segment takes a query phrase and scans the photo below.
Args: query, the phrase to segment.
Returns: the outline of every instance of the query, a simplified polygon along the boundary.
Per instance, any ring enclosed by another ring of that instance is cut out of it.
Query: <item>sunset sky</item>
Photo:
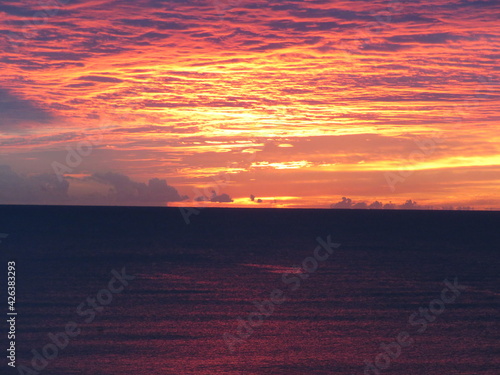
[[[500,35],[499,26],[500,2],[493,0],[332,1],[160,0],[115,1],[111,0],[3,1],[0,6],[0,203],[195,205],[267,207],[329,207],[346,196],[356,202],[404,203],[408,199],[433,208],[471,206],[477,209],[500,209],[500,109],[499,80]],[[201,195],[223,202],[194,202]]]

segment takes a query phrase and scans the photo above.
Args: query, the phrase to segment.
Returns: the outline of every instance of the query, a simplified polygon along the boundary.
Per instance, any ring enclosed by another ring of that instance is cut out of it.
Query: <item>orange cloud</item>
[[[289,205],[313,207],[329,204],[342,195],[372,201],[379,196],[403,202],[409,198],[434,204],[476,203],[477,207],[500,207],[495,174],[500,169],[498,121],[499,96],[497,60],[499,56],[498,3],[490,1],[468,1],[382,2],[358,1],[312,2],[222,1],[218,0],[169,2],[146,0],[118,4],[110,0],[78,2],[62,1],[48,7],[36,0],[7,1],[0,5],[1,18],[0,93],[0,164],[8,164],[21,173],[52,173],[51,163],[66,159],[67,149],[96,136],[103,139],[70,174],[91,174],[110,171],[125,174],[146,183],[151,177],[166,178],[187,196],[193,187],[209,184],[212,177],[224,173],[232,178],[227,190],[237,204],[257,185],[262,196],[288,197]],[[388,190],[385,174],[411,171],[393,190]],[[441,140],[428,153],[418,145],[437,137]]]

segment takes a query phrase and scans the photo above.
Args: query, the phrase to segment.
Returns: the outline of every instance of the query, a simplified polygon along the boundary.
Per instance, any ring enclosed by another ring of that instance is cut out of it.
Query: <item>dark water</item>
[[[15,260],[17,281],[16,364],[31,367],[32,348],[43,354],[43,348],[52,342],[48,335],[63,332],[68,322],[74,322],[81,333],[67,343],[40,373],[53,375],[172,374],[492,374],[500,374],[499,212],[358,211],[203,209],[186,224],[177,208],[118,208],[1,206],[0,211],[0,233],[10,234],[0,244],[2,263],[2,315],[7,312],[5,289],[7,260]],[[98,312],[87,305],[86,298],[95,298],[113,277],[111,270],[121,271],[124,266],[126,273],[135,276],[120,293],[100,293],[101,298],[111,295],[112,300]],[[330,253],[321,248],[317,254],[328,258],[317,262],[317,270],[311,260],[299,271],[302,260],[314,256],[318,238],[328,238],[341,245]],[[268,306],[263,315],[255,304],[268,300],[273,290],[281,290],[286,301]],[[467,289],[444,295],[451,302],[443,303],[444,280],[455,281]],[[429,309],[429,303],[435,312],[422,319],[418,308]],[[406,331],[405,346],[390,344]],[[1,374],[18,374],[2,361]],[[2,326],[2,350],[7,349],[5,321]],[[379,368],[366,369],[365,361],[378,364]],[[392,357],[383,350],[382,344],[388,344]],[[255,326],[246,323],[250,313]]]

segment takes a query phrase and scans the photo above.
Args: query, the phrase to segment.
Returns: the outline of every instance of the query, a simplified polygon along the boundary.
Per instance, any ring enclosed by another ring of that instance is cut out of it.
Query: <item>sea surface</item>
[[[6,316],[7,261],[16,261],[16,369],[8,367],[4,355],[0,374],[17,374],[30,368],[33,374],[62,375],[267,374],[301,374],[500,375],[500,212],[434,211],[243,209],[202,208],[186,222],[178,208],[15,206],[0,206],[0,232],[9,235],[1,239],[1,315]],[[127,281],[111,284],[117,292],[109,292],[114,271],[131,275]],[[2,353],[7,353],[6,322],[2,317]],[[79,333],[61,340],[67,324]],[[32,361],[43,349],[50,359]],[[446,282],[460,286],[453,293]],[[58,349],[51,338],[60,338]],[[395,344],[399,335],[404,345]],[[320,246],[327,241],[336,246]],[[91,308],[87,299],[96,303]]]

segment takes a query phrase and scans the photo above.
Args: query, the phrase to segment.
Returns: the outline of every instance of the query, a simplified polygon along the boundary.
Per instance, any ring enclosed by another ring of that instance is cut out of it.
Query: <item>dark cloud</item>
[[[100,76],[92,76],[88,75],[90,76],[82,76],[77,79],[80,80],[96,82],[115,83],[117,83],[123,82],[123,80],[116,78],[112,77]]]
[[[181,197],[175,188],[167,184],[166,180],[155,178],[149,180],[148,184],[138,182],[131,180],[128,176],[118,173],[108,172],[106,173],[96,173],[90,178],[97,182],[109,185],[110,189],[107,197],[110,203],[130,204],[133,203],[155,203],[159,204],[169,202],[183,201],[188,197]]]
[[[20,6],[8,5],[4,4],[0,6],[0,11],[9,15],[21,17],[33,17],[35,10],[29,8],[29,7],[24,6]]]
[[[330,18],[349,21],[356,20],[373,20],[373,17],[371,15],[349,10],[340,9],[332,8],[328,9],[314,8],[304,8],[299,10],[290,12],[293,16],[300,18]]]
[[[405,203],[398,205],[394,204],[391,202],[385,204],[381,203],[383,202],[375,201],[369,204],[365,202],[354,202],[351,198],[342,197],[341,201],[330,205],[331,209],[402,209],[406,210],[413,209],[428,209],[433,207],[427,206],[421,206],[414,201],[410,199],[405,201]],[[453,209],[452,207],[448,209]]]
[[[69,141],[79,138],[81,135],[75,132],[66,132],[68,133],[63,133],[45,136],[35,137],[30,138],[22,137],[4,138],[0,143],[0,145],[4,146],[13,145],[11,146],[32,145],[40,145],[54,142],[58,142]]]
[[[208,201],[212,202],[225,203],[229,203],[233,202],[233,200],[228,194],[224,193],[223,193],[219,195],[213,190],[211,191],[211,196],[209,197],[203,196],[198,196],[194,198],[194,201],[199,202],[208,202]]]
[[[459,6],[466,7],[481,8],[485,8],[498,7],[499,5],[498,1],[496,0],[461,0],[459,4],[453,3],[448,5],[451,7],[455,7]]]
[[[191,127],[186,127],[164,126],[150,125],[141,126],[130,128],[117,128],[110,131],[116,133],[176,133],[180,134],[185,133],[194,133],[198,131],[198,127],[193,126]]]
[[[71,61],[79,61],[87,59],[93,55],[90,53],[60,52],[33,52],[33,55],[46,57],[52,60]]]
[[[373,209],[381,209],[383,208],[383,204],[382,203],[378,201],[375,201],[371,203],[368,207],[368,208]]]
[[[394,16],[391,18],[391,22],[398,23],[409,23],[426,24],[430,24],[439,22],[438,20],[425,16],[417,14],[405,14],[403,15],[398,15]]]
[[[155,28],[161,30],[185,30],[196,27],[199,25],[177,22],[172,22],[160,21],[149,19],[121,19],[120,21],[124,24],[131,26],[145,28]]]
[[[379,44],[367,44],[361,47],[363,51],[372,51],[389,52],[393,52],[398,51],[409,48],[409,46],[401,45],[403,44],[387,43],[381,43]]]
[[[48,173],[26,176],[16,173],[8,165],[0,165],[0,204],[88,204],[111,205],[162,205],[167,203],[185,200],[188,196],[180,196],[175,188],[167,184],[166,180],[155,178],[150,179],[147,184],[134,181],[125,175],[111,172],[94,174],[90,177],[82,178],[67,177],[60,180],[55,173]],[[100,186],[97,190],[76,196],[69,193],[71,182],[89,184],[95,189]],[[107,193],[101,192],[107,189]]]
[[[233,202],[233,200],[228,194],[224,193],[222,193],[224,194],[216,195],[209,200],[212,202],[220,202],[218,203],[227,202],[225,203]]]
[[[163,19],[186,19],[195,20],[199,18],[197,17],[192,15],[179,13],[171,12],[155,12],[157,13],[153,13],[153,15]]]
[[[64,86],[67,87],[73,88],[90,87],[95,86],[95,83],[88,82],[86,83],[71,84]]]
[[[331,205],[331,208],[343,209],[347,209],[352,208],[353,203],[351,199],[350,198],[342,197],[342,199],[341,201]]]
[[[23,176],[16,173],[8,165],[0,165],[0,203],[5,204],[36,204],[67,203],[69,202],[68,192],[69,184],[66,180],[60,181],[55,174],[40,174],[32,176]]]
[[[192,37],[199,38],[203,38],[215,36],[211,33],[207,32],[203,32],[201,33],[195,33],[191,34]]]
[[[14,126],[25,121],[46,123],[53,119],[53,116],[48,112],[40,107],[35,103],[29,100],[25,100],[18,97],[8,90],[0,88],[0,126],[3,127]]]
[[[249,50],[256,51],[264,51],[281,49],[289,47],[291,44],[292,43],[278,42],[276,43],[271,43],[264,45],[252,48]]]
[[[138,39],[147,40],[159,40],[166,39],[171,37],[171,34],[160,33],[156,32],[148,32],[139,36]]]
[[[409,42],[427,44],[441,44],[449,42],[447,41],[458,40],[464,37],[451,33],[431,33],[429,34],[403,35],[394,36],[387,39],[388,41],[398,43],[407,43]]]
[[[273,20],[268,24],[271,29],[280,30],[306,31],[313,30],[330,30],[339,27],[339,24],[333,21],[329,22],[297,22],[290,20]]]
[[[419,208],[419,205],[415,202],[411,200],[407,200],[405,203],[400,205],[399,208],[402,209],[415,209]]]

